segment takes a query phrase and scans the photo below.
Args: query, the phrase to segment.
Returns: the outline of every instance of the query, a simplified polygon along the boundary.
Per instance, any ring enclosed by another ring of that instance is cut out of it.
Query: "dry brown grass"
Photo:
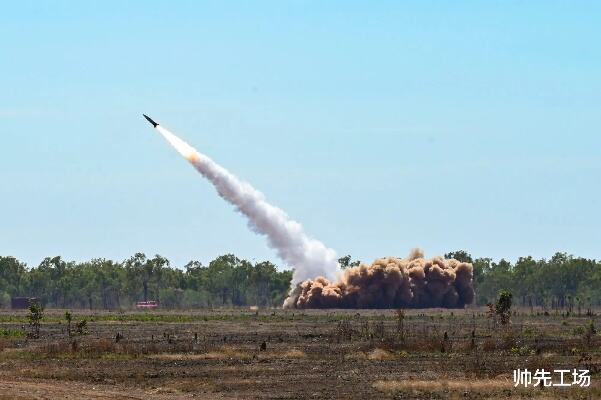
[[[63,341],[58,341],[54,342],[50,342],[44,344],[38,348],[38,352],[48,357],[54,357],[60,354],[67,353],[71,351],[72,347],[71,343]]]
[[[170,360],[183,360],[206,359],[247,359],[252,358],[252,354],[241,349],[231,346],[222,346],[220,349],[203,353],[161,353],[148,355],[148,358]]]
[[[483,393],[491,393],[509,389],[513,389],[513,384],[510,380],[504,379],[439,379],[437,380],[385,380],[379,380],[374,383],[373,387],[380,391],[388,394],[405,391],[445,392],[465,391]]]
[[[216,397],[211,394],[199,393],[187,393],[183,390],[159,388],[147,390],[139,388],[127,388],[127,390],[110,385],[96,383],[81,382],[70,380],[65,381],[20,379],[16,380],[0,379],[0,400],[56,399],[75,400],[85,399],[108,400],[136,400],[197,399],[212,399]]]
[[[380,348],[376,348],[367,354],[367,358],[370,360],[379,360],[377,361],[386,360],[392,360],[396,358],[394,354],[386,350]]]
[[[441,348],[441,342],[440,338],[431,336],[426,336],[422,337],[414,338],[412,340],[407,342],[405,348],[412,351],[431,352],[438,352]]]
[[[115,352],[115,342],[111,340],[105,338],[101,338],[97,340],[94,340],[87,344],[86,349],[89,352],[95,354],[99,354],[111,352]]]
[[[1,352],[0,353],[0,359],[14,359],[23,358],[27,356],[32,353],[29,350],[21,348],[17,348],[7,347]]]
[[[358,351],[354,351],[346,354],[345,355],[345,359],[354,360],[366,360],[368,355],[367,354],[366,352]]]
[[[363,360],[381,361],[386,360],[392,360],[406,356],[406,352],[402,352],[398,354],[389,351],[381,348],[376,348],[368,352],[363,352],[359,351],[347,353],[345,356],[346,359]]]
[[[194,311],[196,320],[176,322],[165,311],[165,321],[143,320],[153,313],[131,314],[141,321],[124,321],[115,326],[115,321],[91,320],[90,335],[68,337],[61,322],[64,312],[55,312],[54,320],[42,325],[42,339],[4,338],[7,348],[0,352],[0,386],[8,380],[16,383],[0,389],[0,398],[15,399],[15,394],[24,393],[25,398],[34,398],[31,390],[42,390],[32,383],[51,384],[44,398],[65,398],[63,387],[68,388],[72,399],[85,397],[92,389],[106,384],[105,390],[143,399],[203,398],[391,398],[454,399],[601,398],[601,381],[597,371],[601,370],[601,334],[591,339],[590,348],[583,338],[572,333],[572,327],[583,325],[584,319],[542,316],[515,318],[514,328],[518,336],[505,335],[482,314],[469,310],[409,310],[405,319],[403,335],[398,334],[396,317],[381,318],[382,311],[358,310],[337,310],[275,311],[275,317],[266,310],[257,318],[246,308],[234,311]],[[519,368],[551,370],[562,367],[588,368],[593,371],[590,388],[513,388],[512,369]],[[384,337],[377,336],[372,329],[378,321],[383,321]],[[529,324],[527,334],[522,334],[522,322]],[[262,352],[260,344],[264,342],[268,344]],[[566,331],[565,319],[571,324]],[[117,332],[123,335],[116,341]]]
[[[302,359],[307,357],[306,353],[300,350],[296,349],[281,352],[268,352],[258,353],[231,346],[223,346],[220,349],[203,353],[168,353],[150,354],[147,358],[167,360],[186,360],[209,359],[214,359],[218,360],[223,359],[249,359],[255,357],[259,359]]]
[[[451,395],[451,399],[464,397],[465,393],[477,394],[486,398],[511,398],[528,399],[532,398],[543,399],[586,398],[594,398],[599,392],[595,389],[574,387],[567,391],[563,388],[547,388],[543,389],[536,387],[515,387],[510,377],[499,377],[494,379],[468,379],[464,378],[458,379],[450,379],[444,378],[433,380],[379,380],[374,382],[372,386],[377,390],[388,395],[402,393],[408,393],[415,394],[416,392],[436,394],[436,398],[441,395]]]
[[[206,354],[188,353],[160,353],[156,354],[151,354],[146,357],[152,359],[167,360],[188,360],[203,359],[207,359]]]
[[[281,354],[282,358],[287,359],[298,359],[307,357],[306,353],[300,350],[296,349],[292,349],[290,350],[285,352]]]
[[[219,350],[215,351],[211,351],[207,353],[204,353],[205,358],[212,359],[245,359],[252,358],[252,354],[236,347],[230,346],[222,346]]]
[[[488,352],[494,351],[497,349],[497,345],[495,340],[491,338],[485,338],[482,342],[482,350]]]

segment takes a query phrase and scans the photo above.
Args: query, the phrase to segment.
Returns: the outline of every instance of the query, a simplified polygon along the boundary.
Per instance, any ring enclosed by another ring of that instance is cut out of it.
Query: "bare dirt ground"
[[[28,329],[25,310],[0,310],[0,399],[190,399],[268,398],[279,399],[330,398],[397,398],[401,399],[462,398],[474,399],[503,398],[601,398],[601,336],[586,329],[596,317],[519,310],[512,318],[511,326],[500,326],[487,316],[484,309],[449,310],[406,310],[403,319],[393,310],[278,310],[218,309],[188,311],[108,312],[74,311],[73,332],[76,322],[87,319],[87,331],[69,336],[63,310],[46,310],[39,339],[20,335]],[[590,369],[591,387],[514,387],[512,371],[516,369]]]

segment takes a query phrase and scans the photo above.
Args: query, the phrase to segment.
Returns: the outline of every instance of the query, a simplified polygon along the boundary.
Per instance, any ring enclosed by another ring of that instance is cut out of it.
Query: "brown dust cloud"
[[[462,308],[474,300],[473,277],[473,266],[469,263],[460,262],[454,259],[445,259],[441,257],[426,259],[420,249],[413,249],[407,258],[388,257],[377,259],[371,264],[362,264],[358,266],[346,268],[334,282],[322,277],[304,280],[294,287],[284,304],[285,308],[416,308],[442,307],[447,308]]]

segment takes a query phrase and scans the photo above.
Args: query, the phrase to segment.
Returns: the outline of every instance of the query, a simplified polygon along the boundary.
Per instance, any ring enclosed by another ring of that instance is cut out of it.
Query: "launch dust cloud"
[[[472,286],[473,268],[470,263],[462,263],[456,260],[437,257],[430,259],[425,259],[422,252],[416,249],[405,259],[390,257],[375,260],[371,265],[364,264],[346,269],[334,283],[323,277],[305,280],[295,287],[284,303],[284,308],[396,308],[400,307],[415,308],[437,307],[456,308],[472,303],[474,296],[474,291]]]
[[[284,303],[284,308],[377,308],[400,307],[461,307],[473,301],[474,293],[472,285],[473,271],[471,264],[440,258],[425,259],[420,250],[415,250],[405,259],[391,257],[379,259],[370,265],[363,264],[340,271],[335,252],[319,241],[307,236],[298,222],[291,220],[283,210],[268,203],[262,194],[247,183],[243,182],[231,173],[169,131],[145,116],[169,143],[207,179],[212,183],[221,197],[235,206],[238,211],[247,217],[250,229],[267,237],[269,246],[275,249],[279,257],[294,269],[290,294]]]

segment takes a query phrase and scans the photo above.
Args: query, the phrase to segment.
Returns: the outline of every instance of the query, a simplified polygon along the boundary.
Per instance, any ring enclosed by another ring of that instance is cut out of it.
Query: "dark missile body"
[[[153,125],[154,129],[155,128],[160,124],[157,123],[149,117],[147,115],[143,114],[144,118]]]

